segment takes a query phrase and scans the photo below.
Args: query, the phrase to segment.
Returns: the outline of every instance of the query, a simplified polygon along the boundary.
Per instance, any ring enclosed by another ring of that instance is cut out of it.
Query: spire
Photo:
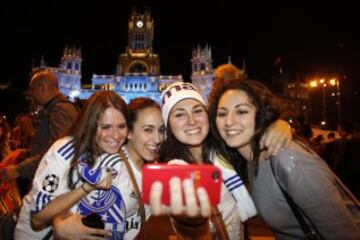
[[[150,7],[146,6],[145,6],[144,15],[146,20],[150,20],[151,19],[151,15],[150,12],[151,14]]]
[[[44,55],[41,55],[40,66],[46,66],[45,60],[44,59]]]
[[[71,48],[71,54],[72,56],[76,56],[77,51],[76,46],[74,43],[73,46]]]
[[[81,58],[82,56],[82,51],[80,46],[77,50],[76,55]]]
[[[31,69],[33,69],[35,68],[35,58],[34,57],[32,58]]]
[[[228,56],[228,64],[232,64],[231,60],[231,56]]]
[[[131,20],[135,20],[134,19],[137,14],[137,10],[136,6],[133,6],[131,10]]]
[[[279,71],[279,74],[283,74],[283,64],[281,56],[280,56],[276,58],[274,62],[274,66],[278,67]]]
[[[68,52],[68,45],[66,44],[64,49],[63,52],[63,56],[66,56]]]

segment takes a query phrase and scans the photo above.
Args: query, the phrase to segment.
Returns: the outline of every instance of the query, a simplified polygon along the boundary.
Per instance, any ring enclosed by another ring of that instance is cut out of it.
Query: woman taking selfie
[[[175,83],[168,87],[162,94],[162,114],[165,125],[167,125],[167,134],[166,139],[160,148],[159,159],[163,162],[173,162],[175,158],[176,163],[189,164],[215,164],[222,168],[223,175],[225,180],[230,178],[235,179],[233,186],[227,186],[223,183],[221,195],[221,200],[217,210],[221,214],[225,227],[225,231],[229,239],[243,239],[243,233],[241,221],[244,221],[256,214],[256,210],[240,178],[231,166],[223,164],[223,158],[215,153],[211,144],[211,137],[209,134],[209,126],[208,115],[204,100],[194,86],[189,83]],[[177,199],[171,199],[170,210],[172,214],[172,221],[176,231],[185,238],[198,238],[219,235],[218,225],[209,222],[207,217],[210,215],[209,201],[207,197],[207,193],[200,189],[195,191],[191,183],[183,183],[185,197],[196,194],[199,201],[199,206],[197,206],[197,202],[193,199],[182,201],[181,186],[180,180],[176,178],[170,181],[170,188],[176,188],[179,194],[170,196]],[[160,201],[162,185],[154,185],[151,192],[153,201],[151,201],[152,213],[155,215],[165,214],[167,211]],[[290,131],[286,128],[285,133],[277,134],[279,130],[275,130],[276,136],[281,138],[269,141],[276,144],[282,143],[284,138],[289,137]],[[179,216],[184,215],[196,217],[196,219],[183,218]],[[269,134],[271,138],[274,135]]]
[[[220,152],[238,151],[238,155],[228,161],[233,167],[239,166],[245,168],[236,170],[240,172],[246,171],[251,188],[251,194],[258,212],[266,222],[275,232],[277,239],[306,239],[306,235],[318,237],[317,239],[360,239],[359,226],[356,226],[354,213],[359,217],[359,207],[355,198],[348,203],[352,208],[352,213],[345,204],[345,196],[351,197],[351,194],[344,194],[346,190],[327,166],[325,162],[320,158],[306,145],[298,141],[292,141],[289,147],[280,151],[278,155],[269,158],[262,149],[259,142],[268,127],[280,117],[280,109],[275,97],[265,86],[258,82],[249,80],[234,80],[225,83],[216,90],[211,93],[209,110],[211,131],[217,140]]]

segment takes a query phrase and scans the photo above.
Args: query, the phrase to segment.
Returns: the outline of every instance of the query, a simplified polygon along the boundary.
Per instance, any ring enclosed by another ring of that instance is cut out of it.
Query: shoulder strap
[[[213,206],[211,210],[211,220],[214,225],[216,229],[217,237],[218,235],[219,240],[228,240],[230,239],[227,232],[225,224],[223,220],[222,214],[219,211],[217,207],[218,206]]]
[[[130,177],[130,179],[134,188],[136,195],[138,199],[140,211],[141,221],[141,227],[140,232],[142,232],[144,238],[142,239],[146,239],[146,229],[145,222],[146,224],[145,210],[143,200],[138,186],[132,169],[129,162],[127,155],[124,153],[123,149],[120,149],[119,153],[121,157],[125,163],[126,167]]]
[[[281,186],[277,176],[275,173],[273,163],[273,158],[272,158],[268,161],[270,161],[271,170],[278,185],[285,198],[291,209],[301,228],[308,240],[314,239],[314,240],[318,239],[320,240],[324,239],[316,228],[312,222],[306,215],[302,209],[294,202],[292,198],[282,186]],[[309,225],[305,220],[305,218],[307,219],[310,224],[310,227]]]

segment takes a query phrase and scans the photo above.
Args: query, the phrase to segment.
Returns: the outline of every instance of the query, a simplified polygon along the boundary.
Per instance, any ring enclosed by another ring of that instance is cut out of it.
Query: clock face
[[[139,21],[136,22],[137,27],[141,28],[143,26],[143,22],[139,20]]]

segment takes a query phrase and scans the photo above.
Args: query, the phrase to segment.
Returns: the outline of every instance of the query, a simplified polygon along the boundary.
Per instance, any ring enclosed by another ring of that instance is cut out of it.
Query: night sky
[[[150,9],[155,22],[154,41],[154,52],[160,55],[161,73],[172,75],[182,74],[185,80],[189,79],[191,68],[190,61],[192,48],[199,44],[203,46],[208,43],[212,48],[214,67],[227,61],[229,55],[234,64],[240,66],[245,58],[249,76],[268,83],[274,67],[274,60],[281,56],[284,70],[293,79],[305,80],[311,77],[324,75],[342,78],[346,77],[345,81],[359,88],[360,76],[359,60],[360,54],[360,16],[356,7],[345,4],[344,1],[316,5],[301,3],[296,4],[252,3],[256,1],[145,1],[64,1],[35,1],[2,3],[0,10],[2,72],[0,83],[11,83],[11,88],[0,91],[1,99],[14,98],[17,105],[10,110],[1,103],[0,113],[21,111],[22,97],[21,92],[27,87],[32,59],[38,64],[42,55],[49,66],[58,66],[64,46],[81,46],[83,58],[82,72],[83,76],[82,83],[89,83],[92,74],[114,74],[119,53],[124,52],[127,44],[127,22],[131,12],[131,8],[135,6],[140,10],[146,6]]]

